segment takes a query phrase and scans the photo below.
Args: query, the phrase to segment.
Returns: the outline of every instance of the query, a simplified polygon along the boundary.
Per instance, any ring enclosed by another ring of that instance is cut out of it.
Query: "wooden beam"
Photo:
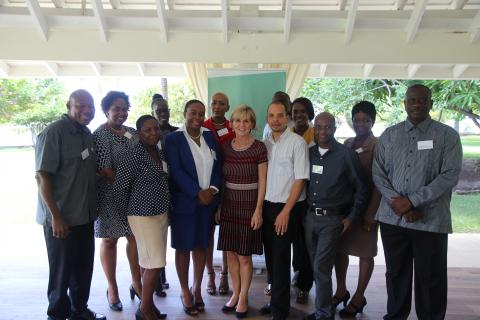
[[[452,72],[453,76],[453,78],[457,79],[468,69],[469,65],[467,64],[456,64],[453,68]]]
[[[360,0],[351,0],[351,3],[348,14],[345,29],[345,41],[346,43],[350,43],[353,33],[355,22],[358,7],[359,1]]]
[[[58,72],[59,68],[57,63],[48,61],[46,61],[44,62],[46,67],[49,71],[53,77],[57,77],[58,76]]]
[[[409,64],[407,68],[407,74],[408,78],[413,78],[416,74],[419,69],[420,69],[421,65],[419,64]]]
[[[45,17],[41,10],[40,6],[37,0],[26,0],[26,2],[30,15],[34,18],[36,25],[37,29],[39,30],[43,40],[46,41],[48,40],[48,25],[46,21]]]
[[[480,38],[480,11],[479,11],[474,18],[471,25],[470,24],[469,32],[471,43],[473,43],[477,42]]]
[[[465,4],[469,1],[467,0],[453,0],[451,5],[451,9],[455,10],[459,10],[464,8]]]
[[[6,62],[0,61],[0,75],[6,77],[8,77],[10,74],[11,69],[9,65]]]
[[[55,8],[64,8],[65,6],[65,1],[63,0],[52,0],[53,5],[54,3]]]
[[[91,0],[92,10],[93,8],[94,13],[100,32],[103,41],[108,41],[108,29],[106,21],[104,9],[101,0]]]
[[[364,64],[363,69],[363,77],[364,79],[369,78],[371,73],[375,66],[374,64]]]
[[[222,35],[223,43],[226,44],[228,43],[228,9],[229,5],[228,4],[228,0],[221,0],[221,13]]]
[[[406,27],[407,39],[407,43],[411,43],[414,40],[417,33],[418,32],[421,21],[425,12],[426,7],[428,0],[416,0],[415,6],[413,10],[409,20]]]
[[[168,40],[168,28],[167,19],[165,11],[165,7],[164,0],[155,0],[157,10],[157,14],[160,25],[160,36],[162,43],[166,43]]]
[[[113,9],[120,9],[121,3],[120,5],[120,0],[109,0],[110,4]]]
[[[403,10],[407,2],[407,0],[396,0],[395,5],[396,10]]]
[[[289,41],[291,29],[292,8],[292,0],[286,0],[285,14],[284,19],[284,39],[285,43],[288,43]]]

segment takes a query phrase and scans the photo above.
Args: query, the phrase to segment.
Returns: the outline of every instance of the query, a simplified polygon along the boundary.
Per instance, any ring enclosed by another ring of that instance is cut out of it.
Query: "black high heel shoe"
[[[242,312],[236,311],[235,314],[237,319],[239,319],[246,318],[248,315],[248,308],[247,310]]]
[[[362,305],[360,306],[355,305],[352,301],[343,309],[339,312],[339,316],[342,318],[355,318],[356,314],[359,313],[363,313],[363,310],[366,305],[367,305],[367,301],[365,297],[363,297],[362,301]],[[352,311],[350,311],[346,309],[354,310]]]
[[[141,300],[141,297],[140,296],[133,287],[132,285],[129,290],[130,292],[130,296],[131,300],[134,300],[135,296],[140,300]]]
[[[350,298],[350,294],[348,290],[347,290],[345,295],[343,297],[339,297],[335,295],[332,298],[332,307],[336,309],[339,304],[343,302],[343,306],[345,307],[346,306],[348,301]]]
[[[109,308],[114,311],[121,311],[123,310],[123,306],[121,301],[119,300],[118,302],[114,303],[110,303],[108,295],[108,288],[106,292],[107,301],[109,305]]]
[[[237,304],[233,305],[234,306],[229,306],[225,304],[222,308],[221,310],[226,313],[230,312],[234,312],[236,309]]]

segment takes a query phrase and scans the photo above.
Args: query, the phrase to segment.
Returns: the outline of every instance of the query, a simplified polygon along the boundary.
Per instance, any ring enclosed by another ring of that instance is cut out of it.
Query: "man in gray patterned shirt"
[[[447,305],[447,257],[448,233],[452,232],[450,205],[452,189],[457,183],[462,163],[462,148],[458,133],[450,127],[431,119],[429,113],[432,107],[431,91],[427,86],[417,84],[409,87],[405,95],[404,103],[407,114],[407,120],[384,130],[375,151],[373,167],[373,180],[382,197],[376,218],[380,222],[380,226],[386,262],[386,281],[388,298],[386,319],[407,319],[410,313],[412,293],[412,277],[415,273],[415,302],[417,317],[421,320],[444,319]]]

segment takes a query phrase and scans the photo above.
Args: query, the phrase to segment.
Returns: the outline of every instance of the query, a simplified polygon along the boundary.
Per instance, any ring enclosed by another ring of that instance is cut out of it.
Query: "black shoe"
[[[321,317],[316,317],[315,313],[313,313],[306,316],[302,319],[305,320],[334,320],[334,315],[329,316],[323,315],[319,316]]]
[[[158,319],[165,319],[167,316],[167,314],[163,313],[161,313],[159,309],[154,305],[153,308],[154,312],[156,315]]]
[[[270,304],[266,304],[259,309],[260,314],[264,315],[269,314],[271,313],[271,309]]]
[[[237,319],[239,319],[246,318],[248,314],[248,308],[246,311],[242,312],[240,312],[236,311],[235,314]]]
[[[350,295],[349,291],[346,291],[346,293],[343,297],[339,297],[335,295],[332,298],[332,308],[335,310],[339,304],[343,302],[343,306],[345,307],[346,306],[349,299],[350,299]]]
[[[230,312],[234,312],[236,308],[237,304],[236,304],[232,306],[228,306],[225,304],[222,308],[221,310],[226,313]]]
[[[123,310],[123,306],[121,301],[119,299],[119,301],[115,303],[111,303],[109,302],[108,293],[108,288],[106,292],[107,301],[109,305],[109,308],[114,311],[121,311]]]
[[[72,320],[105,320],[107,319],[105,315],[96,313],[89,309],[86,309],[83,313],[79,314],[75,314],[70,317],[69,319]]]
[[[160,297],[164,298],[168,295],[167,294],[163,289],[163,287],[159,288],[161,289],[157,288],[155,291],[155,295],[159,296]]]
[[[129,290],[130,292],[130,296],[131,300],[134,300],[135,296],[140,300],[141,300],[141,297],[140,296],[133,287],[132,285]]]
[[[342,318],[355,318],[357,313],[363,313],[363,310],[367,303],[366,299],[364,296],[362,300],[362,305],[359,306],[355,305],[351,300],[350,303],[344,309],[340,310],[339,315]]]

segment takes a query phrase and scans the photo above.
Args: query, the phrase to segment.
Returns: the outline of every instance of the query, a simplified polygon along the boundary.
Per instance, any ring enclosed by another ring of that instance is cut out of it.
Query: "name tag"
[[[427,140],[423,141],[418,141],[418,150],[422,150],[433,149],[433,140]]]
[[[312,168],[312,172],[316,174],[323,174],[323,166],[315,165],[313,165]]]
[[[131,139],[132,138],[132,134],[127,131],[126,131],[124,135],[126,138]]]
[[[360,148],[358,148],[354,151],[358,154],[359,154],[365,151],[364,150],[361,146]]]
[[[217,133],[220,137],[225,135],[229,133],[228,129],[226,128],[224,128],[220,130],[217,130]]]
[[[82,160],[84,160],[89,157],[90,153],[89,155],[89,151],[87,147],[86,149],[85,149],[81,152]]]
[[[164,161],[162,161],[162,165],[163,169],[164,172],[168,173],[168,166],[166,162]]]
[[[215,160],[217,160],[216,153],[214,150],[210,149],[210,150],[213,160],[217,161]]]
[[[162,146],[161,139],[157,144],[158,149],[161,150],[162,150]]]

